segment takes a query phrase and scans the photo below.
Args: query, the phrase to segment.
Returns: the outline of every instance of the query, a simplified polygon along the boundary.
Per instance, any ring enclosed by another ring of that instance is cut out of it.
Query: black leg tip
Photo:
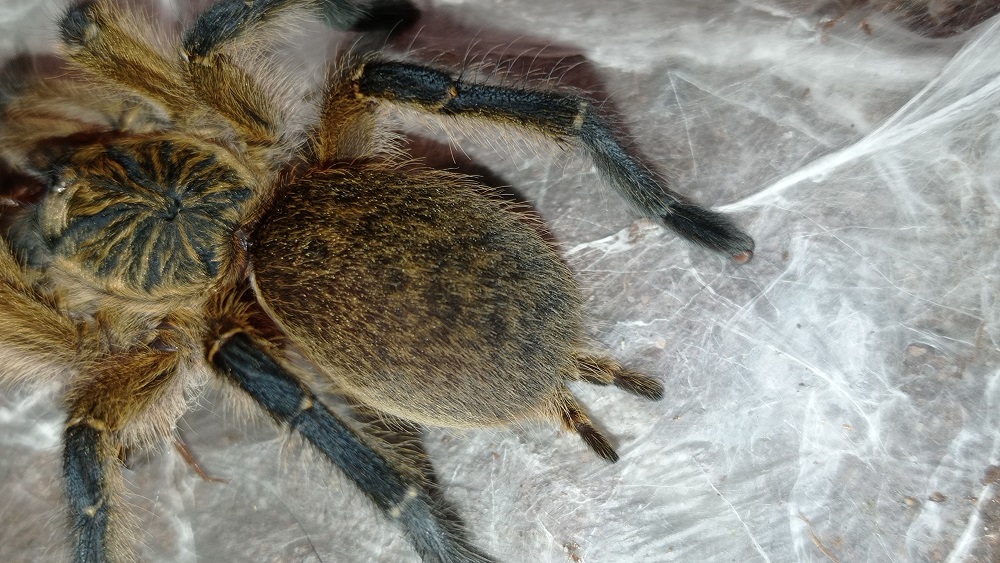
[[[619,456],[614,448],[604,435],[589,424],[581,422],[576,422],[574,429],[588,446],[601,458],[611,463],[615,463],[619,460]]]
[[[660,217],[663,225],[676,231],[686,238],[711,249],[728,254],[735,261],[742,264],[750,261],[753,257],[755,245],[754,240],[740,229],[727,217],[719,213],[688,203],[680,203],[669,206],[669,212]]]

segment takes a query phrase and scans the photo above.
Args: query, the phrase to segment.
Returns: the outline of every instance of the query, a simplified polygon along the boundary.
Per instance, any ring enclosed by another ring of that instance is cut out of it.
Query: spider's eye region
[[[88,147],[76,154],[60,182],[51,189],[41,210],[41,219],[47,241],[55,256],[68,260],[94,281],[109,290],[124,289],[131,292],[154,293],[179,289],[189,285],[193,290],[211,282],[232,259],[234,234],[239,227],[252,192],[247,177],[220,149],[188,140],[161,138]]]

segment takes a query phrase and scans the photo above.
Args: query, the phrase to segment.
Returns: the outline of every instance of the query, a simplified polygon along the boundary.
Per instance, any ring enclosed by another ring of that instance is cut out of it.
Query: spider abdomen
[[[287,188],[257,231],[251,253],[257,290],[262,301],[294,340],[351,395],[386,412],[414,421],[449,426],[489,426],[550,413],[567,375],[574,369],[573,357],[580,335],[579,295],[568,269],[538,233],[464,177],[436,172],[412,174],[370,168],[359,173],[333,170],[315,174]]]
[[[112,294],[153,295],[204,290],[233,259],[232,237],[243,219],[252,193],[247,174],[218,147],[184,138],[156,137],[83,147],[71,156],[72,168],[67,168],[40,208],[40,221],[46,245],[64,269],[70,269],[92,284]]]

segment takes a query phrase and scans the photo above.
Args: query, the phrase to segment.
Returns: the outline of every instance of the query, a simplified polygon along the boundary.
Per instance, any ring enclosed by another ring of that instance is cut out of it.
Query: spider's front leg
[[[120,507],[122,484],[120,455],[123,445],[171,434],[174,422],[186,408],[182,394],[175,384],[178,354],[144,346],[130,351],[106,356],[91,364],[72,385],[67,399],[69,416],[64,436],[63,468],[72,534],[75,541],[74,560],[80,563],[130,560],[130,538],[127,512]]]
[[[217,114],[232,125],[251,146],[269,146],[278,140],[280,116],[273,103],[247,72],[235,64],[228,53],[213,51],[202,56],[193,56],[189,49],[184,49],[185,58],[166,57],[148,38],[156,36],[147,23],[138,21],[107,0],[80,3],[69,10],[60,24],[63,43],[70,58],[86,70],[129,90],[140,94],[160,106],[175,123],[215,123]],[[207,19],[203,14],[194,27]]]
[[[101,78],[137,93],[157,103],[171,116],[182,115],[193,110],[195,97],[194,92],[185,81],[183,70],[177,62],[166,58],[145,38],[153,34],[148,24],[129,17],[113,3],[102,0],[93,0],[71,6],[60,23],[60,34],[66,53],[72,61]]]
[[[486,563],[493,560],[468,543],[458,525],[449,520],[446,510],[431,497],[422,485],[409,479],[383,455],[354,432],[314,395],[303,383],[268,352],[269,345],[238,329],[219,336],[209,349],[209,362],[227,379],[245,392],[279,423],[285,423],[297,431],[339,469],[389,518],[399,523],[425,562]]]
[[[691,203],[668,187],[665,180],[650,170],[636,153],[627,149],[596,110],[594,102],[582,96],[466,82],[440,70],[411,63],[375,60],[366,62],[357,67],[352,78],[355,92],[360,96],[414,106],[424,111],[448,116],[481,118],[536,131],[554,139],[576,141],[586,148],[599,170],[629,204],[644,216],[655,218],[684,237],[714,250],[727,253],[738,262],[747,262],[753,255],[754,241],[725,216]]]

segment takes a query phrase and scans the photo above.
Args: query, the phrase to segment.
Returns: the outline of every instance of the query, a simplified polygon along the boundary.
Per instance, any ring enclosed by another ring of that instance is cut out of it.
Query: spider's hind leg
[[[208,359],[218,372],[244,391],[278,422],[289,424],[350,479],[386,516],[399,523],[425,562],[488,562],[493,560],[469,544],[459,526],[448,519],[447,512],[425,489],[417,480],[407,477],[388,459],[362,439],[322,403],[299,379],[287,370],[267,351],[268,345],[237,329],[219,337],[210,349]]]
[[[39,384],[44,382],[60,380],[74,364],[77,349],[80,344],[80,336],[72,320],[60,313],[56,304],[33,290],[29,281],[6,244],[0,244],[0,303],[4,303],[4,311],[0,316],[0,341],[3,345],[0,349],[0,390],[5,390],[16,384]]]
[[[601,116],[594,101],[576,95],[468,82],[435,68],[396,61],[372,60],[359,65],[354,76],[354,87],[359,96],[412,106],[426,112],[449,116],[485,119],[540,133],[555,140],[577,143],[588,151],[599,171],[628,203],[644,216],[654,218],[683,236],[706,247],[729,254],[736,262],[747,262],[753,255],[754,241],[724,215],[695,205],[670,188],[666,180],[647,167],[638,152],[628,149],[605,119]]]

